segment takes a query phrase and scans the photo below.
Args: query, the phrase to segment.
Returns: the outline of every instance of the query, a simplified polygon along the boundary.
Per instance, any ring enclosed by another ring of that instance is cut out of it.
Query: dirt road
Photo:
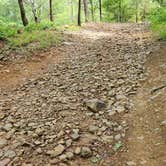
[[[142,165],[147,166],[164,166],[166,161],[165,154],[165,127],[166,123],[165,119],[166,99],[166,54],[165,43],[158,43],[153,41],[152,37],[147,25],[141,24],[88,24],[79,31],[74,32],[64,31],[65,40],[60,46],[48,49],[46,52],[38,53],[28,60],[20,60],[16,63],[1,65],[0,72],[0,140],[0,165],[17,165],[36,166],[40,165],[73,166],[91,166],[95,165],[104,166],[138,166]]]

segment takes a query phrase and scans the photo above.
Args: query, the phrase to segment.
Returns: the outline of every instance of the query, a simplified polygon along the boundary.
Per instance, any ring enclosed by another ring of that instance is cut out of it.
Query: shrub
[[[17,30],[20,28],[15,24],[13,23],[3,22],[1,19],[0,22],[0,39],[3,40],[8,40],[8,38],[13,36],[17,34]]]
[[[157,33],[160,37],[162,39],[166,39],[166,9],[165,7],[161,7],[156,9],[151,13],[150,17],[151,25],[152,30],[156,32],[157,32]]]
[[[55,24],[50,22],[44,21],[39,23],[35,24],[37,23],[32,23],[25,27],[24,30],[30,32],[34,31],[35,30],[45,30],[55,28]]]

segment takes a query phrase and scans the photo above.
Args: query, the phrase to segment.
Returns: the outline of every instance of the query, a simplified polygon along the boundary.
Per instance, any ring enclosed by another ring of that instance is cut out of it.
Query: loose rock
[[[102,111],[102,110],[106,108],[106,104],[102,101],[97,99],[93,99],[91,100],[85,101],[85,103],[86,107],[90,109],[91,111],[96,112]]]
[[[2,148],[7,145],[7,140],[3,139],[0,139],[0,148]]]
[[[81,157],[86,158],[88,158],[92,156],[92,152],[90,148],[86,147],[82,147],[81,152]]]
[[[54,150],[49,151],[46,153],[52,156],[50,157],[54,157],[58,156],[64,152],[65,148],[64,146],[60,144],[61,145],[56,146],[54,149]]]

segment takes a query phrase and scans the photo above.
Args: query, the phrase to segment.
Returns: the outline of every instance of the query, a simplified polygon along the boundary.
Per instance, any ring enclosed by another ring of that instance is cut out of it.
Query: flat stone
[[[4,156],[8,158],[13,158],[17,155],[16,154],[14,151],[10,150],[9,150],[5,152]]]
[[[77,133],[74,133],[70,135],[73,141],[74,140],[75,141],[79,139],[80,137],[81,136]]]
[[[89,126],[89,131],[90,133],[94,133],[98,131],[99,127],[94,125],[90,125],[92,126]]]
[[[102,139],[104,143],[112,143],[113,141],[113,136],[105,136],[107,135],[103,136],[102,136],[101,140]]]
[[[11,123],[8,123],[3,126],[3,130],[8,131],[10,131],[13,126]]]
[[[110,110],[108,110],[108,115],[111,116],[115,115],[116,113],[116,111]]]
[[[122,113],[126,111],[125,110],[124,106],[118,106],[116,109],[116,110],[118,113]]]
[[[72,152],[68,152],[66,153],[67,159],[69,159],[70,160],[74,158],[74,154]]]
[[[65,161],[67,159],[67,155],[65,154],[63,154],[59,156],[60,161]]]
[[[166,120],[162,121],[160,125],[162,126],[166,126]]]
[[[7,145],[7,140],[5,139],[0,139],[0,148],[2,148]]]
[[[77,147],[74,152],[77,156],[78,155],[81,153],[81,148],[79,147]]]
[[[72,139],[68,139],[67,141],[66,139],[66,147],[70,147],[72,144]]]
[[[36,149],[36,152],[39,154],[43,153],[42,152],[42,150],[43,149],[40,148]]]
[[[115,135],[115,140],[117,141],[121,139],[121,135],[120,134],[116,134],[118,135]]]
[[[48,154],[52,157],[54,157],[58,156],[64,152],[65,148],[64,146],[60,144],[60,145],[57,146],[53,149],[55,150],[48,151],[47,154]]]

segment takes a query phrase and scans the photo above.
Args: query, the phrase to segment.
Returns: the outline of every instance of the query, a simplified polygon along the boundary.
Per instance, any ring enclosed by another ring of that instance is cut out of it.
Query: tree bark
[[[18,2],[20,10],[22,21],[24,26],[27,26],[28,24],[28,20],[26,16],[25,9],[24,10],[23,0],[18,0]]]
[[[53,11],[52,4],[52,0],[49,0],[50,10],[50,21],[54,22],[52,21],[54,21],[53,18]]]
[[[94,9],[93,0],[89,0],[91,5],[91,9],[92,21],[94,21]]]
[[[34,16],[34,20],[37,24],[39,22],[38,19],[37,13],[36,15],[37,9],[35,7],[35,2],[36,1],[32,0],[31,1],[32,12]]]
[[[85,22],[88,22],[89,13],[88,12],[88,0],[83,0],[84,6],[85,18]]]
[[[81,0],[79,0],[78,3],[78,26],[81,26]]]
[[[119,22],[122,22],[122,0],[120,0],[119,3]]]
[[[74,22],[74,5],[73,0],[70,1],[71,7],[71,21]]]
[[[100,17],[100,21],[102,21],[102,4],[101,0],[99,0],[99,7]]]
[[[136,7],[135,11],[136,9],[135,13],[136,11],[135,15],[136,14],[135,16],[136,18],[136,20],[135,20],[137,24],[138,20],[138,0],[135,0],[135,6],[136,4],[135,8]]]

